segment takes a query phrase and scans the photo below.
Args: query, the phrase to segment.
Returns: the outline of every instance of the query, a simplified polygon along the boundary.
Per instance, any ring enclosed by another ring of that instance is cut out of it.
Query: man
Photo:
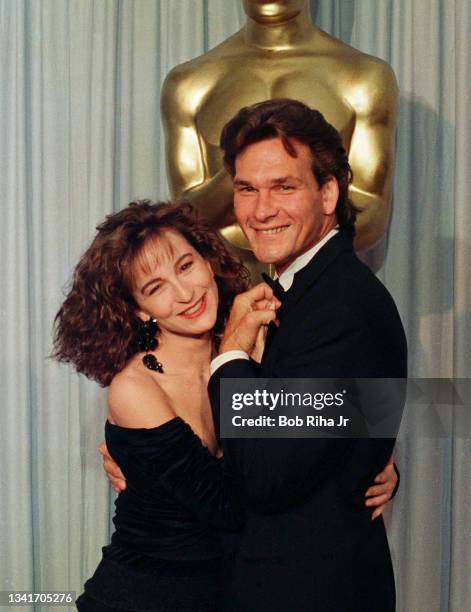
[[[352,243],[355,211],[347,199],[351,172],[339,135],[317,112],[294,100],[272,100],[243,109],[225,128],[221,140],[226,167],[234,178],[234,203],[236,216],[258,259],[275,266],[286,295],[278,312],[279,326],[265,351],[259,372],[248,358],[260,328],[261,317],[267,320],[262,306],[273,298],[272,289],[261,284],[236,299],[221,345],[221,353],[213,363],[210,386],[215,422],[219,423],[219,380],[224,377],[251,377],[259,375],[274,377],[399,377],[405,375],[405,342],[402,327],[390,296],[376,278],[353,254]],[[229,610],[393,610],[394,591],[392,571],[382,520],[373,521],[364,501],[365,490],[391,454],[392,441],[380,444],[347,440],[221,440],[227,460],[235,472],[247,507],[247,524],[236,544],[226,596]],[[384,489],[373,487],[367,491],[371,495],[380,494],[372,505],[382,504],[390,495],[390,483]],[[116,470],[106,458],[107,471],[112,474]]]
[[[247,22],[240,30],[203,55],[172,69],[164,83],[161,96],[162,118],[166,136],[167,173],[173,196],[188,198],[233,246],[241,247],[238,253],[252,270],[254,282],[258,282],[259,274],[255,275],[256,261],[248,250],[249,244],[234,219],[232,201],[232,181],[223,166],[218,141],[223,126],[240,108],[266,99],[282,97],[295,98],[320,111],[339,132],[348,154],[355,178],[349,191],[354,203],[360,210],[356,224],[355,248],[366,249],[375,244],[383,234],[388,221],[393,169],[398,90],[393,71],[384,61],[361,52],[322,31],[311,19],[308,0],[242,0]]]
[[[352,173],[338,133],[321,114],[294,100],[267,101],[241,110],[225,127],[221,139],[225,166],[233,177],[235,215],[258,260],[274,265],[284,293],[278,313],[279,326],[270,336],[259,368],[248,358],[255,344],[264,306],[272,297],[271,289],[262,284],[236,298],[220,347],[220,354],[213,362],[209,387],[215,422],[219,423],[219,385],[222,378],[281,377],[395,378],[406,377],[406,340],[396,307],[387,290],[354,253],[352,245],[355,210],[347,196]],[[235,472],[247,509],[246,525],[235,546],[226,595],[229,610],[293,610],[387,612],[395,609],[394,577],[382,518],[372,522],[362,502],[363,491],[392,452],[393,440],[327,439],[220,439],[226,460]]]

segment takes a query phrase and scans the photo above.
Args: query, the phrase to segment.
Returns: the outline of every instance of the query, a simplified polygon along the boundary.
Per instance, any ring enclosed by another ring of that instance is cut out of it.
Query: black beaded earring
[[[148,319],[150,320],[140,322],[137,332],[136,340],[140,351],[147,352],[142,359],[143,364],[149,369],[160,373],[164,373],[163,366],[153,354],[149,354],[148,351],[155,350],[158,344],[156,336],[158,329],[158,325],[156,319]]]

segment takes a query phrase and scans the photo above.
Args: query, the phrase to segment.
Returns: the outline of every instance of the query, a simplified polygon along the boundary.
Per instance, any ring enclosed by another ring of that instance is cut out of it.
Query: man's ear
[[[330,176],[323,185],[321,189],[322,195],[323,212],[327,215],[331,215],[335,213],[335,212],[339,197],[339,188],[337,180],[334,176]]]

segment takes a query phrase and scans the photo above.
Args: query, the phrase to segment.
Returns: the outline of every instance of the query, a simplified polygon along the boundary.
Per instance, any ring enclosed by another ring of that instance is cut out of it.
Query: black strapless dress
[[[223,460],[213,457],[187,424],[178,416],[161,426],[150,429],[129,429],[106,423],[105,436],[109,452],[121,468],[127,480],[127,489],[119,495],[115,503],[116,512],[113,520],[116,530],[112,536],[111,545],[103,548],[103,557],[93,576],[85,584],[85,592],[77,599],[77,610],[85,612],[110,612],[114,610],[141,612],[214,612],[221,609],[221,545],[219,529],[236,531],[243,521],[230,486],[231,478],[225,472]]]

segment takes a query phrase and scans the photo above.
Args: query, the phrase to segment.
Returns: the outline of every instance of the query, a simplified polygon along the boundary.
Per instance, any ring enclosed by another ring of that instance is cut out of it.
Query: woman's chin
[[[211,335],[216,322],[216,316],[210,316],[209,313],[196,320],[182,322],[178,327],[173,330],[173,332],[180,336],[184,336],[189,338],[196,337],[200,337],[206,335]]]

